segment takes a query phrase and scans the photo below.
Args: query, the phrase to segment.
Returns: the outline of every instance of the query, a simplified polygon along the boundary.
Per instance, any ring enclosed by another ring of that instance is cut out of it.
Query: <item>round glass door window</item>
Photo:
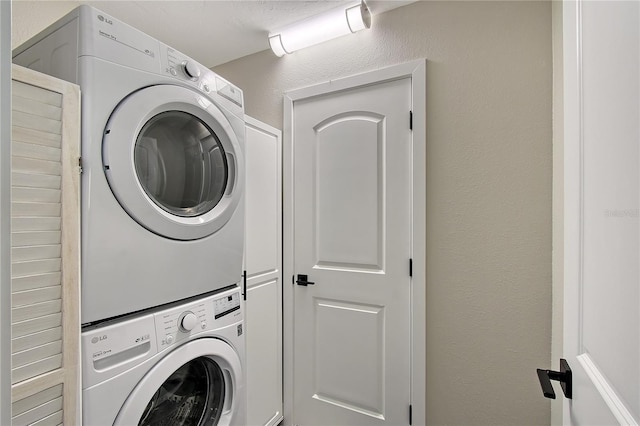
[[[227,186],[228,167],[224,150],[220,141],[212,129],[197,117],[183,111],[167,111],[152,117],[142,128],[135,143],[134,158],[135,168],[139,182],[150,199],[162,209],[176,216],[187,217],[199,216],[213,209],[223,197]]]
[[[221,369],[215,361],[206,357],[200,357],[192,360],[183,365],[170,376],[160,387],[148,403],[138,424],[145,426],[210,426],[217,425],[223,409],[225,394],[224,376]]]

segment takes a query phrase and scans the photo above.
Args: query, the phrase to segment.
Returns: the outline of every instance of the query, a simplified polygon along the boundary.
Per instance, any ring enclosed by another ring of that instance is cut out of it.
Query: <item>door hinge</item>
[[[413,130],[413,113],[411,110],[409,113],[409,126],[410,130]]]
[[[246,301],[247,299],[247,272],[245,269],[243,272],[243,300]]]
[[[412,277],[413,271],[413,262],[411,258],[409,260],[409,276]]]
[[[409,425],[411,426],[412,424],[412,406],[410,403],[409,408]]]
[[[82,157],[78,157],[78,165],[79,169],[78,170],[80,174],[83,173],[82,161]]]

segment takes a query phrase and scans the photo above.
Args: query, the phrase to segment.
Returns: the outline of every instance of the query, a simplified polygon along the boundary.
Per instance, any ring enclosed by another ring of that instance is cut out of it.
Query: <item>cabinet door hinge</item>
[[[409,276],[412,277],[413,271],[413,262],[411,258],[409,260]]]
[[[413,130],[413,113],[411,110],[409,113],[409,126],[410,130]]]
[[[82,157],[78,157],[78,170],[80,174],[83,172],[82,161]]]
[[[409,408],[409,425],[411,426],[412,424],[412,406],[410,403]]]

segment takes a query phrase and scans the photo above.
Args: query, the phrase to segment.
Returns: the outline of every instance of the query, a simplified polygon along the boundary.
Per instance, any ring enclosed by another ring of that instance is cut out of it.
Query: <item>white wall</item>
[[[75,8],[80,4],[77,0],[73,1],[14,1],[13,7],[12,49],[17,47]]]
[[[10,184],[11,90],[11,1],[0,1],[0,143],[0,424],[5,425],[10,424],[11,401],[10,359],[11,355],[10,338],[11,329],[10,324],[11,288],[10,273],[11,269],[10,262]]]
[[[277,58],[268,50],[225,64],[213,69],[244,89],[248,114],[281,129],[282,123],[284,91],[419,58],[427,58],[427,420],[429,425],[541,425],[550,423],[550,404],[542,395],[534,369],[551,365],[552,123],[552,57],[551,2],[496,2],[427,1],[418,2],[374,17],[373,29]]]

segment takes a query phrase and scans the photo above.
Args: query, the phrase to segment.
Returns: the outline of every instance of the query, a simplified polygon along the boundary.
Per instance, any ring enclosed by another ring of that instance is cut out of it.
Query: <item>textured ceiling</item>
[[[217,0],[195,1],[89,1],[13,0],[13,20],[12,27],[14,48],[80,4],[87,3],[181,51],[204,65],[211,67],[269,48],[267,38],[269,31],[340,5],[355,1],[323,0],[309,1],[247,0],[221,1]],[[415,1],[385,0],[367,2],[374,16],[382,12],[411,3]]]

